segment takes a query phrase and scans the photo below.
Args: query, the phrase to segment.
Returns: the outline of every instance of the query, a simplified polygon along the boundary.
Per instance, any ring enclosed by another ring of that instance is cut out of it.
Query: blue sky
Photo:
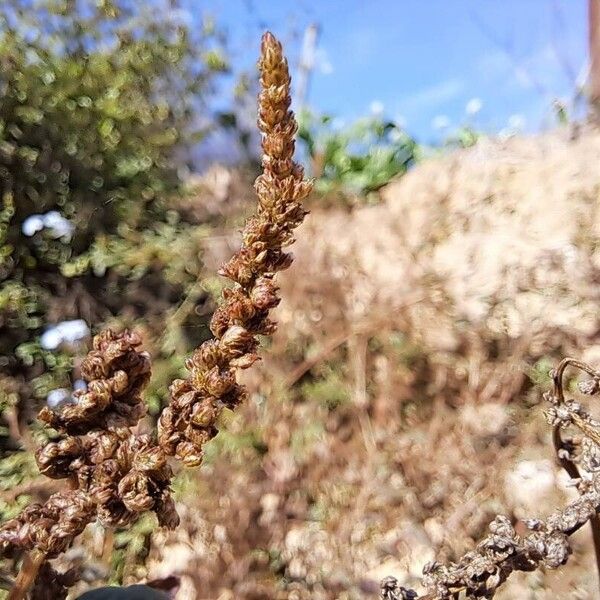
[[[309,105],[339,117],[343,122],[382,108],[387,116],[403,121],[409,131],[423,141],[435,139],[444,120],[455,126],[469,119],[485,130],[499,131],[511,124],[532,132],[552,123],[552,102],[556,99],[572,102],[577,80],[586,72],[587,0],[331,0],[327,1],[237,0],[188,1],[187,7],[195,18],[208,11],[227,32],[234,70],[251,68],[257,58],[259,33],[267,27],[284,41],[293,67],[297,64],[304,28],[311,23],[318,23],[321,29],[316,65],[311,83]],[[482,107],[469,117],[464,109],[472,98],[471,109]]]

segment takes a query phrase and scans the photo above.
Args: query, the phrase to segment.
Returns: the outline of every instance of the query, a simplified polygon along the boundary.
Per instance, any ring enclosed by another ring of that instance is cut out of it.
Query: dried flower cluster
[[[171,404],[163,411],[159,423],[159,443],[168,455],[176,456],[186,464],[192,466],[201,464],[204,444],[217,434],[216,422],[223,407],[234,407],[245,398],[245,389],[236,382],[235,370],[249,368],[257,359],[258,335],[270,335],[276,326],[268,317],[269,311],[279,303],[274,277],[275,273],[290,266],[293,257],[282,249],[293,242],[293,231],[302,221],[306,213],[301,202],[311,191],[311,183],[303,180],[303,168],[293,161],[296,122],[290,108],[290,77],[281,44],[268,32],[263,36],[260,63],[262,91],[260,95],[258,124],[263,136],[263,173],[255,182],[259,205],[257,214],[248,221],[242,233],[243,246],[218,273],[234,281],[234,287],[226,289],[223,294],[224,301],[214,314],[210,326],[214,338],[201,345],[186,363],[191,375],[185,380],[177,380],[171,385]]]
[[[141,341],[135,334],[128,332],[116,334],[109,330],[95,337],[92,349],[82,364],[82,376],[87,383],[87,389],[75,392],[75,403],[55,412],[45,407],[39,414],[40,419],[58,432],[58,438],[49,442],[37,451],[36,458],[40,472],[52,479],[67,479],[72,489],[54,494],[44,505],[32,505],[16,518],[6,523],[0,530],[0,547],[5,555],[17,550],[38,550],[49,558],[63,552],[90,521],[97,517],[107,526],[123,526],[131,523],[144,511],[155,510],[162,524],[172,527],[178,522],[169,490],[171,472],[163,452],[154,444],[149,436],[135,436],[130,430],[146,412],[141,393],[150,376],[150,362],[147,354],[138,350]]]
[[[558,459],[573,479],[573,483],[580,495],[576,500],[549,516],[546,520],[528,519],[523,523],[531,533],[523,537],[518,535],[513,525],[507,517],[497,516],[490,526],[490,534],[479,543],[473,551],[467,553],[456,562],[445,565],[434,562],[425,566],[422,582],[428,593],[419,597],[416,592],[401,587],[393,577],[387,577],[381,583],[381,599],[386,600],[452,600],[462,593],[467,598],[493,598],[500,585],[515,571],[532,571],[542,567],[553,569],[565,564],[571,552],[569,537],[589,521],[596,528],[597,514],[600,510],[600,426],[578,402],[564,397],[563,377],[567,367],[574,366],[587,373],[592,377],[579,385],[580,392],[589,395],[600,393],[600,374],[589,366],[573,359],[565,359],[553,373],[554,391],[544,396],[551,406],[546,412],[547,420],[555,429],[554,438]],[[576,427],[583,436],[579,439],[561,440],[560,431],[572,426]]]
[[[20,599],[32,584],[37,598],[53,589],[56,598],[63,597],[73,574],[56,574],[45,561],[63,552],[91,521],[97,518],[108,527],[131,525],[145,511],[155,511],[160,525],[173,529],[180,522],[170,492],[172,473],[167,457],[174,456],[190,467],[202,462],[204,444],[217,434],[216,422],[223,407],[234,407],[245,398],[245,389],[236,382],[236,370],[248,368],[257,360],[258,335],[270,335],[276,324],[268,318],[269,311],[279,303],[274,277],[277,272],[290,266],[293,257],[283,249],[293,242],[293,231],[307,214],[300,203],[311,191],[311,183],[303,180],[303,168],[293,161],[296,124],[290,105],[290,76],[280,43],[269,32],[263,36],[260,63],[262,91],[260,95],[258,126],[263,135],[263,173],[255,183],[259,204],[257,213],[243,228],[243,246],[219,272],[235,283],[223,292],[223,304],[216,310],[210,325],[215,338],[204,343],[186,363],[191,375],[185,380],[175,380],[170,389],[171,401],[159,418],[158,440],[132,430],[145,413],[142,392],[150,377],[150,358],[138,348],[142,342],[135,333],[105,331],[95,337],[92,349],[82,364],[82,375],[88,389],[74,393],[74,402],[55,411],[44,407],[38,417],[59,435],[38,450],[36,457],[40,472],[51,478],[68,480],[69,490],[52,495],[44,505],[32,505],[0,528],[0,554],[8,556],[31,551],[36,557],[20,575],[19,591],[11,597]]]

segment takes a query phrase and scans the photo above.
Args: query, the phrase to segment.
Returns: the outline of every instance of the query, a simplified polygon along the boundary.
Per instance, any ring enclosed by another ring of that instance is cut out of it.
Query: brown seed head
[[[201,462],[204,444],[214,436],[219,404],[233,407],[245,398],[245,390],[236,383],[236,369],[248,368],[259,358],[256,352],[258,345],[257,335],[271,335],[276,326],[268,317],[268,312],[280,303],[273,277],[276,272],[288,268],[293,256],[282,249],[293,241],[292,230],[301,223],[306,213],[300,203],[311,191],[311,183],[303,180],[303,168],[293,161],[297,125],[291,110],[290,79],[287,63],[280,44],[270,32],[262,37],[260,63],[261,82],[258,107],[258,125],[262,134],[263,172],[254,183],[259,205],[257,214],[249,219],[242,233],[243,246],[218,272],[234,282],[234,287],[224,290],[223,302],[213,315],[210,326],[215,339],[204,343],[186,364],[191,373],[186,386],[180,383],[171,388],[171,403],[159,419],[159,440],[166,453],[178,456],[185,464],[195,466]]]

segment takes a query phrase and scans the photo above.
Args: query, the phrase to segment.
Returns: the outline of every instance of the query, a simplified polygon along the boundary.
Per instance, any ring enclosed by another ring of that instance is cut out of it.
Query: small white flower
[[[56,238],[65,237],[70,238],[74,229],[74,225],[57,211],[50,211],[43,216],[44,222],[44,226],[48,228],[52,236]]]
[[[41,347],[47,350],[54,350],[59,347],[62,343],[74,343],[88,336],[90,331],[85,321],[78,319],[76,320],[64,321],[49,327],[42,335],[40,339]]]
[[[62,342],[62,336],[59,331],[57,327],[51,327],[43,333],[40,339],[40,343],[42,347],[47,350],[53,350],[57,348]]]
[[[23,234],[29,237],[46,228],[54,238],[65,238],[70,239],[75,228],[74,224],[63,216],[57,211],[50,211],[44,214],[34,214],[25,219],[22,225],[22,230]]]
[[[75,391],[81,390],[86,391],[87,389],[87,383],[82,379],[78,379],[73,383],[73,387]]]
[[[53,390],[48,393],[46,400],[48,407],[55,409],[60,408],[60,407],[71,403],[72,401],[71,391],[65,388],[59,388]]]
[[[24,220],[22,224],[22,230],[23,234],[29,237],[40,231],[44,228],[44,220],[42,216],[38,214],[33,214]]]

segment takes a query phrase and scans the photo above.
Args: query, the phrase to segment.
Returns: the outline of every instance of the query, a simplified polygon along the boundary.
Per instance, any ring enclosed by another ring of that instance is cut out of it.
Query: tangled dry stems
[[[575,399],[566,399],[564,392],[564,376],[566,368],[573,366],[587,373],[591,378],[579,383],[579,389],[582,394],[595,395],[600,392],[600,373],[585,363],[569,358],[562,361],[553,374],[554,390],[544,395],[550,406],[546,412],[547,421],[554,429],[554,438],[557,457],[572,478],[572,483],[580,496],[562,509],[553,513],[545,520],[534,518],[525,520],[523,524],[530,533],[524,536],[518,534],[509,518],[498,515],[489,526],[490,534],[457,561],[446,565],[433,562],[424,566],[422,583],[427,592],[420,597],[415,591],[400,586],[395,578],[387,577],[381,583],[381,599],[386,600],[455,600],[462,593],[467,598],[493,598],[498,589],[514,571],[533,571],[539,568],[555,569],[566,563],[571,553],[569,537],[590,521],[596,538],[596,517],[600,509],[600,424]],[[575,427],[582,436],[563,441],[561,432]]]

